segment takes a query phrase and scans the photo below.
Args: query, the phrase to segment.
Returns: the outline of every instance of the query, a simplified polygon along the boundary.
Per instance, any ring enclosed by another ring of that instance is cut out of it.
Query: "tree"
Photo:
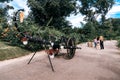
[[[13,9],[13,7],[8,5],[4,6],[6,7],[1,7],[0,10],[0,37],[6,35],[6,34],[8,30],[8,26],[10,26],[6,23],[8,23],[7,18],[8,20],[8,16],[7,12],[9,9]],[[4,0],[2,0],[2,1],[3,1]]]
[[[58,29],[60,29],[61,25],[65,27],[67,27],[65,26],[69,27],[69,25],[67,21],[64,19],[71,14],[71,13],[75,11],[76,7],[76,0],[28,0],[28,5],[31,9],[33,11],[31,11],[36,22],[40,24],[38,25],[45,26],[49,26],[47,25],[52,26],[53,26]]]
[[[105,18],[105,16],[107,13],[112,7],[114,3],[114,0],[78,0],[81,4],[79,10],[81,14],[86,15],[86,18],[85,18],[87,21],[91,21],[95,20],[98,15],[101,15],[101,21],[104,22]]]
[[[84,33],[84,34],[86,37],[86,38],[90,39],[94,39],[96,36],[97,32],[94,26],[94,23],[92,22],[88,22],[84,27],[83,29]]]
[[[113,26],[113,29],[112,30],[117,33],[115,34],[118,36],[120,36],[120,19],[118,18],[116,19],[111,19],[111,22]]]
[[[11,6],[7,5],[3,8],[0,8],[0,24],[6,23],[7,21],[7,15],[8,17],[7,11],[10,9],[15,9]]]

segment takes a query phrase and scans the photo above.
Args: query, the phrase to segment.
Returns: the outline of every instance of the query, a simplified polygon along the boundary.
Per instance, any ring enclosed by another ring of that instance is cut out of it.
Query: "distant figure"
[[[98,36],[97,39],[96,49],[100,49],[100,41]]]
[[[103,36],[100,36],[99,41],[100,39],[100,49],[104,49],[104,40]]]
[[[97,43],[97,38],[95,38],[94,41],[94,46],[96,49]]]

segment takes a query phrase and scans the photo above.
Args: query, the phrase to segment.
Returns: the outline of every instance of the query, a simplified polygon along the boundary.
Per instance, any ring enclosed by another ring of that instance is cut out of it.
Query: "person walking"
[[[94,48],[96,48],[97,44],[97,38],[95,38],[94,41]]]
[[[100,49],[100,41],[98,36],[97,39],[96,49]]]
[[[100,36],[99,40],[100,38],[100,49],[104,49],[104,40],[103,36]]]

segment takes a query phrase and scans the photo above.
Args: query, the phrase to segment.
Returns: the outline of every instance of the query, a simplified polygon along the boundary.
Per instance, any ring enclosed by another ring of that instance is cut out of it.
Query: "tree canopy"
[[[28,6],[31,8],[33,16],[34,17],[36,22],[43,26],[44,25],[54,26],[59,29],[59,28],[62,24],[62,26],[67,26],[68,24],[69,23],[65,21],[65,18],[71,14],[71,13],[75,11],[76,7],[76,1],[74,0],[28,0]]]
[[[70,23],[65,20],[66,17],[70,16],[70,14],[76,13],[77,10],[79,10],[78,13],[82,13],[81,14],[86,16],[85,19],[87,21],[93,21],[97,19],[95,18],[99,15],[101,15],[101,21],[104,22],[105,20],[105,16],[109,10],[110,10],[114,3],[114,0],[28,0],[28,5],[31,9],[31,13],[33,14],[34,20],[42,26],[44,25],[44,26],[46,25],[53,26],[59,29],[63,27],[68,26],[70,27]],[[80,3],[80,5],[76,5],[79,3]]]
[[[86,15],[86,19],[89,21],[91,21],[95,20],[98,15],[101,15],[101,21],[103,21],[104,23],[105,17],[105,16],[112,7],[114,3],[114,0],[77,0],[80,1],[81,4],[79,10],[81,14]]]

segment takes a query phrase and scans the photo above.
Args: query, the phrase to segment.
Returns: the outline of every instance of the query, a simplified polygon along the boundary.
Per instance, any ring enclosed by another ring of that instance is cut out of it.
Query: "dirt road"
[[[87,47],[86,43],[78,45],[83,48],[81,50],[77,50],[75,55],[73,59],[69,60],[65,60],[64,58],[60,57],[59,57],[52,59],[53,67],[54,65],[55,72],[52,72],[47,56],[45,52],[43,51],[37,53],[29,65],[27,63],[33,54],[32,54],[22,57],[14,59],[3,61],[0,62],[0,80],[120,80],[120,51],[116,46],[117,41],[111,40],[113,41],[105,41],[105,49],[103,50],[98,50],[94,48],[91,48]]]

